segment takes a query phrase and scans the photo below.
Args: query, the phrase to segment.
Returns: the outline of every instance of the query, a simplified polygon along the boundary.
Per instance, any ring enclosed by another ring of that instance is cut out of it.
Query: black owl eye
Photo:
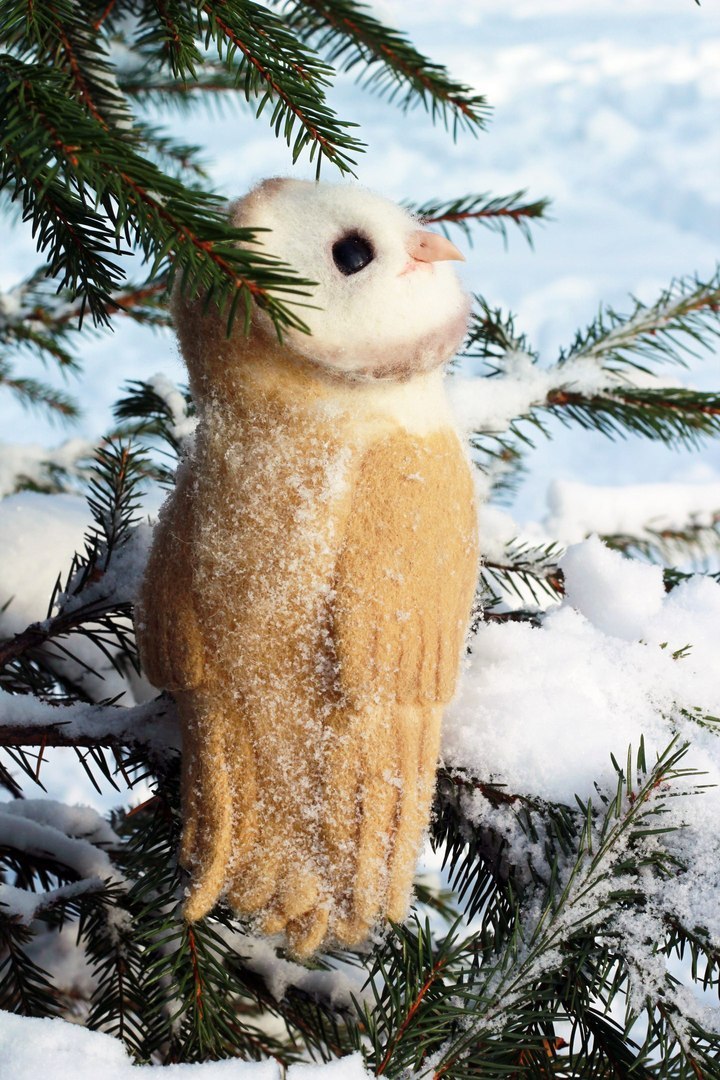
[[[356,273],[365,268],[373,259],[375,254],[372,245],[363,237],[357,233],[351,233],[344,236],[333,245],[332,253],[335,264],[342,274],[348,276]]]

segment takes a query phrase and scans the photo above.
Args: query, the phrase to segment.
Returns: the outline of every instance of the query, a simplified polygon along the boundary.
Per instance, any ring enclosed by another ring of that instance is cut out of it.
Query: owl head
[[[464,258],[446,238],[422,229],[417,219],[397,205],[357,185],[320,183],[277,178],[264,181],[229,207],[232,224],[259,230],[254,244],[291,266],[299,275],[316,283],[301,316],[311,332],[284,330],[282,348],[285,353],[331,377],[355,380],[404,379],[445,363],[463,341],[470,304],[449,261]],[[277,347],[277,333],[268,315],[259,307],[254,310],[250,336],[245,335],[241,319],[236,320],[229,346],[238,359],[250,359],[257,348]],[[185,355],[193,375],[190,353],[197,328],[191,334],[183,324],[183,301],[176,301],[176,321]]]

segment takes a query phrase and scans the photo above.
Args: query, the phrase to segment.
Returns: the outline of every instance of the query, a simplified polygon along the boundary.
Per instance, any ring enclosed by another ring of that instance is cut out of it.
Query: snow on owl
[[[239,320],[228,338],[224,320],[212,307],[175,297],[174,317],[199,418],[194,447],[178,469],[176,488],[160,512],[136,618],[141,656],[150,681],[175,695],[183,728],[183,831],[180,860],[191,874],[184,909],[188,921],[200,919],[220,899],[266,934],[283,933],[291,952],[303,958],[327,943],[356,946],[386,917],[400,922],[407,914],[416,862],[430,814],[443,708],[453,695],[477,574],[476,512],[470,462],[452,423],[443,385],[443,368],[465,333],[469,303],[448,260],[463,257],[446,238],[428,232],[405,210],[358,186],[271,179],[231,206],[233,223],[258,229],[257,242],[317,285],[304,317],[312,333],[289,330],[280,342],[267,315],[257,307],[247,336]]]

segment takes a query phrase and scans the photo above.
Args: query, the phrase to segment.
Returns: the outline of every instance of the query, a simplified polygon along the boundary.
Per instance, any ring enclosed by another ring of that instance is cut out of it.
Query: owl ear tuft
[[[262,181],[243,196],[234,200],[228,204],[228,216],[231,224],[237,227],[244,227],[247,223],[248,213],[253,211],[260,204],[274,197],[285,186],[290,182],[287,178],[279,177],[272,177]]]

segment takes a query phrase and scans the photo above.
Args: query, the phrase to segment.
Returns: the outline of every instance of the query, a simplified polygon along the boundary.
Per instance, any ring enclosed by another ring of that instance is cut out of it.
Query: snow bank
[[[170,1080],[248,1080],[281,1080],[284,1074],[289,1080],[364,1080],[371,1075],[363,1068],[360,1055],[353,1055],[325,1065],[293,1065],[283,1074],[277,1062],[245,1062],[229,1060],[199,1064],[173,1064],[158,1070],[155,1066],[135,1066],[120,1041],[106,1034],[89,1030],[62,1020],[21,1017],[0,1011],[0,1058],[3,1080],[35,1080],[42,1076],[49,1076],[53,1080],[143,1080],[152,1072]]]
[[[330,1063],[322,1065],[312,1065],[298,1064],[290,1067],[287,1074],[287,1080],[329,1080],[366,1080],[373,1075],[364,1068],[360,1054],[355,1054]]]
[[[59,1019],[45,1019],[22,1017],[2,1012],[0,1016],[0,1057],[3,1080],[35,1080],[42,1076],[52,1076],[52,1080],[133,1080],[142,1080],[152,1072],[158,1072],[154,1066],[135,1066],[120,1041],[106,1034],[89,1030]],[[198,1077],[203,1080],[280,1080],[280,1070],[274,1062],[248,1063],[230,1060],[199,1065],[170,1065],[162,1070],[162,1076],[170,1080]]]

